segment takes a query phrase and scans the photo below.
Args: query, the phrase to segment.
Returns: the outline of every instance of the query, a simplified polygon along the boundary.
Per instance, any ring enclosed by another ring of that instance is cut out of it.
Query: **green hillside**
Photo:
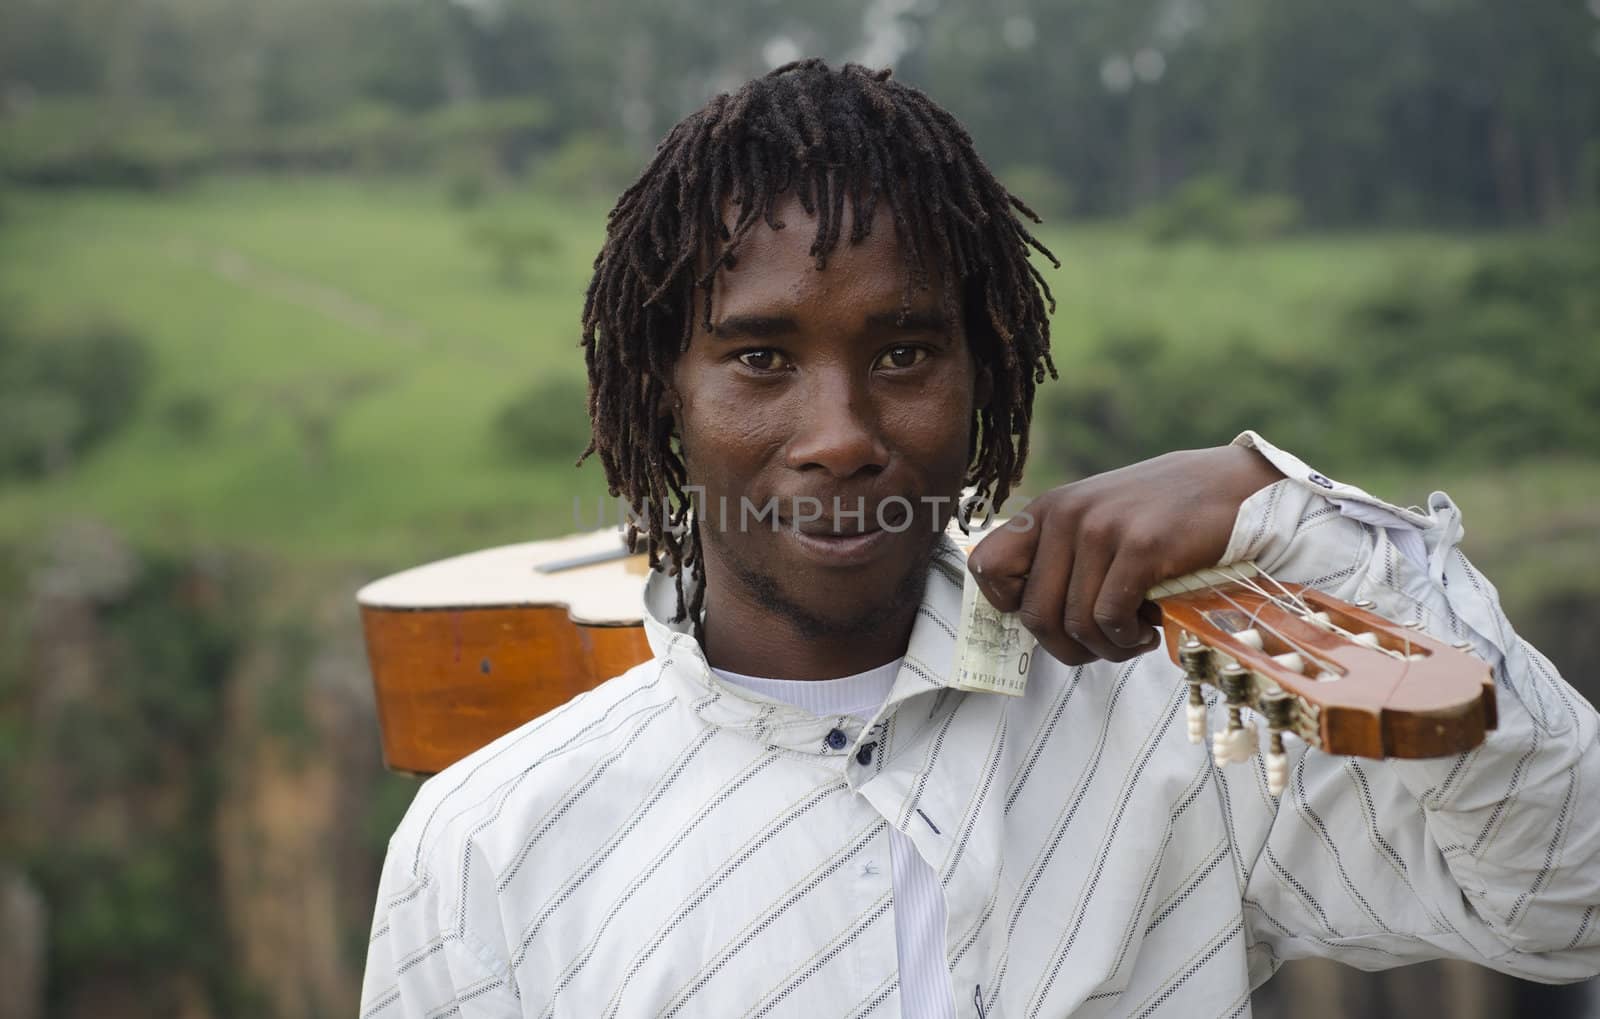
[[[113,319],[147,340],[155,362],[150,386],[131,424],[68,469],[37,482],[0,482],[0,539],[26,539],[50,522],[83,514],[107,520],[143,544],[176,547],[218,543],[258,550],[288,561],[351,560],[399,565],[484,545],[570,531],[576,495],[590,520],[603,489],[597,464],[569,467],[581,447],[581,354],[576,345],[582,293],[603,226],[604,208],[517,191],[459,208],[441,186],[310,177],[294,179],[223,178],[177,194],[29,193],[10,196],[0,231],[0,294],[26,321],[43,326]],[[1111,336],[1144,331],[1190,350],[1321,349],[1338,342],[1346,307],[1375,288],[1425,272],[1447,274],[1516,239],[1506,235],[1368,234],[1305,236],[1245,245],[1152,244],[1126,224],[1045,230],[1064,267],[1047,273],[1060,304],[1055,323],[1058,362],[1070,385],[1076,364]],[[556,405],[538,408],[559,440],[540,457],[519,457],[496,439],[495,418],[530,384],[541,381]],[[1556,464],[1519,473],[1555,501],[1560,520],[1583,515],[1591,469]],[[1456,474],[1421,482],[1482,492],[1491,532],[1519,525],[1492,503],[1501,486]],[[1063,477],[1045,435],[1028,482],[1033,491]],[[1230,399],[1210,384],[1202,399]],[[1228,438],[1196,434],[1195,444]]]

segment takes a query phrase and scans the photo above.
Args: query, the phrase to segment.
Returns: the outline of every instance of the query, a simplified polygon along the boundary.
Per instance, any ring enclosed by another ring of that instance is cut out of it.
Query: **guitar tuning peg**
[[[1252,725],[1235,725],[1234,720],[1230,717],[1228,728],[1213,733],[1212,752],[1214,763],[1219,767],[1232,763],[1241,763],[1248,760],[1259,750],[1259,739],[1257,729]]]
[[[1201,745],[1205,742],[1206,719],[1206,708],[1200,683],[1190,681],[1188,702],[1186,706],[1188,739],[1191,744]]]
[[[1250,698],[1251,674],[1236,663],[1231,663],[1220,669],[1217,682],[1227,700],[1227,727],[1214,733],[1212,743],[1213,760],[1218,767],[1247,760],[1258,750],[1259,738],[1255,725],[1246,725],[1242,716],[1242,710]]]
[[[1260,707],[1269,727],[1269,746],[1265,760],[1269,793],[1275,797],[1280,795],[1287,786],[1289,772],[1288,759],[1283,739],[1285,732],[1292,727],[1293,701],[1287,694],[1280,690],[1263,695],[1260,701]]]
[[[1280,749],[1276,751],[1269,751],[1266,757],[1266,764],[1269,794],[1274,797],[1281,796],[1288,783],[1289,771],[1287,754]]]
[[[1202,686],[1209,673],[1211,651],[1191,636],[1186,636],[1179,646],[1179,660],[1185,670],[1189,690],[1186,708],[1188,739],[1192,744],[1203,745],[1205,741],[1206,709]]]

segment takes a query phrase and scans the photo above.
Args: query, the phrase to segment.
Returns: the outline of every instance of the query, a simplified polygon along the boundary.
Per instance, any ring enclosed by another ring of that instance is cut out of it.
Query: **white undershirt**
[[[956,1012],[951,982],[945,960],[946,903],[935,871],[916,851],[910,839],[891,826],[889,830],[897,958],[899,967],[902,1016],[923,1019],[955,1019]],[[831,680],[797,681],[746,676],[717,669],[711,670],[725,682],[821,716],[845,714],[869,722],[890,692],[900,668],[900,659],[864,672]]]

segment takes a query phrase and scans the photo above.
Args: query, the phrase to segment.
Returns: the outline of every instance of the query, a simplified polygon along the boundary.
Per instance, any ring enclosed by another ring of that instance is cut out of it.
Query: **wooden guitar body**
[[[357,593],[375,687],[385,763],[390,769],[422,775],[433,774],[513,728],[651,657],[643,629],[641,596],[648,566],[644,554],[626,555],[618,531],[606,530],[572,537],[493,548],[425,565],[373,582]],[[602,556],[600,561],[547,574],[538,567]]]

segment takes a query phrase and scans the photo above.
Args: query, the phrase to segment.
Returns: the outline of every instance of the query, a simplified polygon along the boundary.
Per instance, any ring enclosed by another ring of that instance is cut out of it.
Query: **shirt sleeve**
[[[1224,561],[1252,560],[1278,579],[1308,584],[1347,601],[1371,599],[1379,613],[1453,642],[1466,641],[1493,668],[1499,725],[1477,749],[1459,756],[1422,762],[1325,756],[1296,741],[1289,787],[1276,803],[1268,794],[1260,763],[1218,771],[1228,818],[1244,868],[1243,898],[1251,935],[1272,961],[1320,955],[1372,970],[1439,956],[1465,959],[1525,978],[1554,982],[1581,979],[1600,973],[1600,812],[1593,805],[1600,783],[1597,713],[1536,649],[1519,639],[1500,607],[1496,590],[1461,553],[1461,515],[1443,492],[1432,495],[1426,510],[1395,507],[1322,474],[1250,432],[1235,441],[1259,450],[1286,476],[1242,505]]]
[[[391,842],[380,882],[362,990],[360,1019],[435,1019],[446,1016],[464,1019],[508,1019],[522,1016],[505,963],[480,943],[466,925],[452,921],[442,904],[441,883],[426,870],[418,873],[412,869],[414,853],[398,836]]]

